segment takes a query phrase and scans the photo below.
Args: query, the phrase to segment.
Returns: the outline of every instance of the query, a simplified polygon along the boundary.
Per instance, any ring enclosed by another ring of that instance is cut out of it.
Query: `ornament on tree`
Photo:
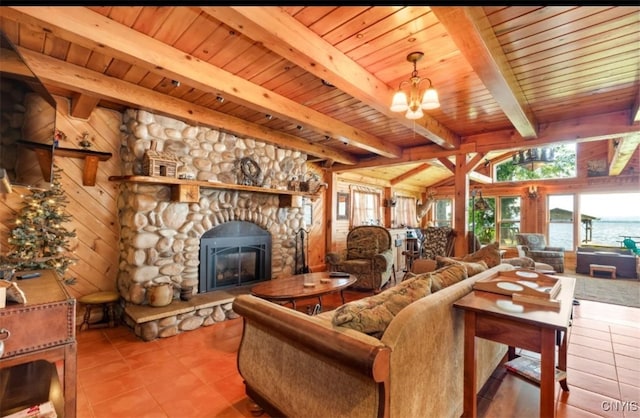
[[[69,256],[70,249],[67,240],[76,236],[75,231],[69,231],[62,225],[72,219],[65,209],[68,202],[60,183],[62,169],[54,165],[51,185],[48,190],[30,189],[30,195],[25,196],[23,205],[15,222],[15,227],[11,230],[8,240],[11,250],[7,257],[17,270],[54,269],[62,275],[75,260]]]

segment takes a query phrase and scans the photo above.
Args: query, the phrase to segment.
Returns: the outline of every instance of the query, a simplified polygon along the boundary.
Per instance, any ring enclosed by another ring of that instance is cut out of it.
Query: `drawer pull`
[[[4,328],[0,329],[0,341],[8,339],[10,336],[10,332],[8,329]]]

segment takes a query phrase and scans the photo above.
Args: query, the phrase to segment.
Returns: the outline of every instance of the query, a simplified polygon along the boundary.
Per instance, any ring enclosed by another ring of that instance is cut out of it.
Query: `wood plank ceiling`
[[[519,6],[462,7],[342,6],[234,7],[0,7],[0,27],[51,92],[72,99],[72,111],[85,118],[95,105],[117,109],[142,108],[300,150],[335,171],[352,170],[356,173],[411,187],[424,187],[441,181],[451,174],[453,154],[464,152],[480,161],[535,144],[608,139],[623,143],[625,151],[612,166],[621,167],[639,145],[640,11],[639,7]],[[413,67],[405,58],[413,50],[426,54],[417,64],[418,76],[429,78],[439,93],[441,106],[415,122],[389,110],[390,99],[398,85],[409,78]]]

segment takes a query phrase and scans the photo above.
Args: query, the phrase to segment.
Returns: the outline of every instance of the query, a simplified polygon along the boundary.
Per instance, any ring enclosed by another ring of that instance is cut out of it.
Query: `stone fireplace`
[[[266,190],[286,189],[289,181],[305,175],[306,154],[222,132],[210,128],[191,126],[177,120],[138,110],[127,110],[124,119],[121,158],[124,175],[142,175],[145,152],[152,149],[173,154],[178,158],[178,175],[210,183],[211,187],[201,187],[198,202],[188,203],[173,200],[170,184],[121,181],[119,189],[120,259],[117,288],[125,302],[125,319],[145,339],[167,336],[232,317],[230,289],[264,280],[293,274],[295,263],[295,231],[304,226],[302,208],[281,206],[278,194],[215,187],[217,183],[237,184],[239,177],[237,161],[248,156],[260,166]],[[148,307],[148,288],[169,282],[174,287],[174,299],[168,307]],[[197,293],[189,303],[180,300],[180,288],[192,285]],[[240,232],[252,238],[262,237],[251,243],[237,240]],[[218,292],[228,297],[220,297],[218,305],[210,302]],[[201,281],[202,274],[208,277]]]

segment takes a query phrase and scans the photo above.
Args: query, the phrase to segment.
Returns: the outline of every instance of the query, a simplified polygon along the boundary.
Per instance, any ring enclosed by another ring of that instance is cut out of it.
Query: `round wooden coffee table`
[[[331,277],[329,272],[312,273],[300,274],[285,278],[273,279],[259,284],[251,288],[251,293],[255,296],[275,302],[290,302],[296,310],[296,300],[312,297],[317,297],[319,302],[319,307],[323,306],[321,296],[339,291],[343,304],[345,303],[343,290],[357,281],[356,277],[352,275],[345,277]]]

